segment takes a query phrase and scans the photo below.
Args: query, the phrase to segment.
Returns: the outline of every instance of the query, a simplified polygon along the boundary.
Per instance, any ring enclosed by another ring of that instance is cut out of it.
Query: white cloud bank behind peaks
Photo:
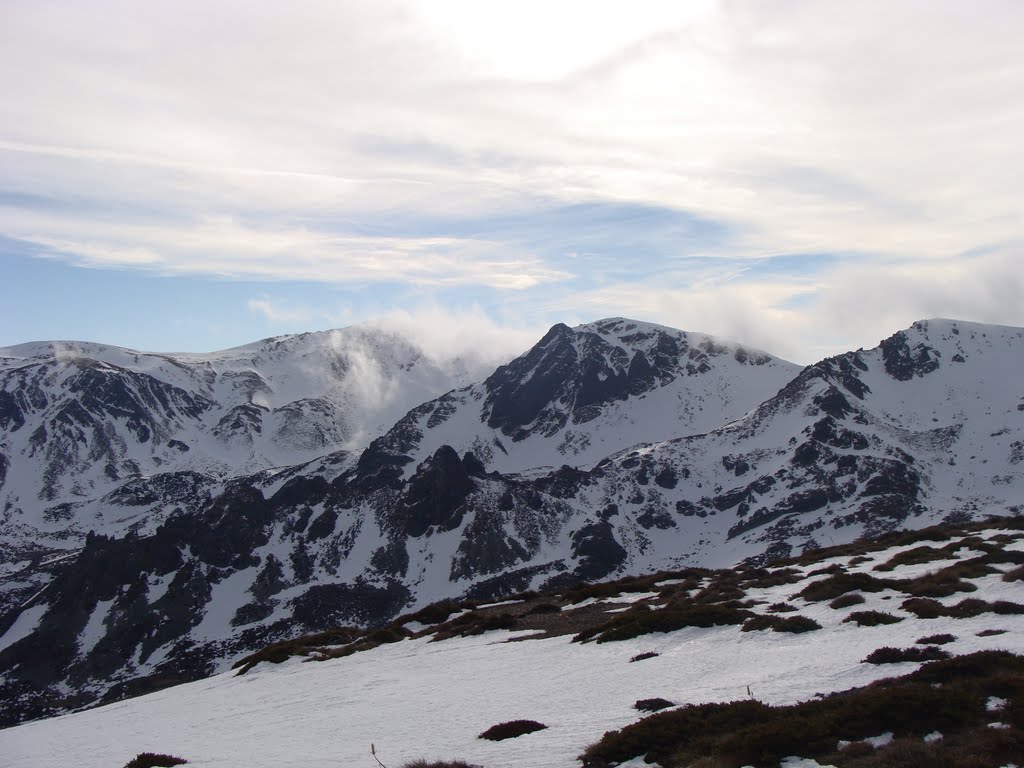
[[[1024,132],[1024,5],[1014,0],[849,2],[561,2],[475,3],[452,0],[269,3],[103,2],[47,3],[7,0],[0,13],[0,235],[34,253],[95,267],[266,280],[309,280],[354,286],[407,285],[430,291],[460,289],[520,295],[524,313],[593,304],[596,316],[616,310],[600,298],[652,287],[664,302],[738,279],[750,261],[798,253],[861,259],[873,269],[916,273],[927,286],[960,274],[979,252],[1009,254],[984,262],[996,283],[1023,254]],[[825,297],[843,292],[843,270],[806,261],[768,283],[752,321],[779,335],[816,322]],[[601,237],[544,219],[547,212],[594,204],[609,212],[660,211],[702,222],[704,229],[685,239],[625,216],[611,216]],[[999,299],[998,320],[1022,323],[1019,289]],[[685,260],[699,257],[715,278],[697,285]],[[597,267],[598,256],[631,265],[616,272]],[[938,289],[925,304],[956,308]]]

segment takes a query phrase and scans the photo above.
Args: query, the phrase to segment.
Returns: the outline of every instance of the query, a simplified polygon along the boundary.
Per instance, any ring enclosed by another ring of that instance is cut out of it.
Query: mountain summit
[[[412,410],[370,448],[374,451],[407,458],[411,467],[444,444],[472,453],[489,469],[514,472],[566,465],[590,467],[610,454],[636,444],[710,431],[748,412],[775,393],[800,371],[800,367],[762,352],[702,335],[616,317],[578,326],[555,325],[532,349],[496,370],[483,382],[445,394]]]
[[[117,697],[167,680],[199,677],[270,641],[344,624],[379,625],[404,611],[444,598],[498,599],[510,593],[687,566],[754,564],[894,530],[997,514],[1021,514],[1024,498],[1024,329],[939,320],[922,321],[869,349],[849,352],[801,369],[765,354],[703,336],[615,318],[572,328],[557,324],[532,349],[478,381],[417,405],[361,452],[335,451],[286,467],[216,477],[196,470],[139,471],[99,497],[53,504],[20,495],[21,472],[10,470],[0,489],[6,493],[0,661],[7,722],[41,712],[69,690],[86,699]],[[23,355],[9,366],[8,380],[40,381],[40,397],[8,387],[7,434],[0,455],[22,461],[43,456],[80,405],[97,420],[103,404],[114,435],[125,429],[141,450],[140,469],[166,420],[185,418],[195,404],[178,382],[159,380],[170,389],[142,388],[139,370],[115,376],[142,402],[151,393],[152,409],[122,404],[106,391],[59,386],[88,370],[96,381],[118,362],[94,355],[82,365]],[[52,414],[54,429],[12,451],[37,413]],[[308,411],[303,427],[316,427],[316,411]],[[282,376],[299,374],[281,358]]]

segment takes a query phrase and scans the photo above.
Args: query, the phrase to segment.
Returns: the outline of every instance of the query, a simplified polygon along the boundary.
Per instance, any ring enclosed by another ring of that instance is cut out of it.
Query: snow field
[[[578,766],[576,756],[608,730],[620,728],[642,717],[632,704],[641,698],[664,697],[678,704],[733,700],[746,697],[748,685],[755,698],[769,704],[789,704],[914,670],[916,663],[873,665],[860,660],[882,645],[909,647],[920,637],[947,631],[958,638],[943,648],[956,655],[994,648],[1024,653],[1024,616],[987,614],[965,619],[918,619],[898,609],[902,598],[889,590],[864,595],[866,602],[853,610],[880,610],[907,617],[893,626],[861,627],[842,621],[849,612],[792,598],[807,582],[749,590],[747,597],[761,602],[758,612],[775,602],[789,602],[824,629],[797,635],[769,631],[741,632],[738,626],[687,629],[604,644],[574,644],[568,637],[505,643],[525,633],[502,631],[433,643],[427,638],[403,641],[339,659],[310,664],[294,658],[281,665],[261,664],[243,678],[229,673],[128,701],[0,731],[0,753],[9,768],[117,767],[141,751],[166,752],[184,757],[197,767],[301,768],[371,765],[370,743],[390,768],[414,759],[462,759],[490,768]],[[1024,588],[996,574],[972,580],[979,590],[940,599],[947,605],[968,597],[1022,601]],[[542,721],[548,729],[502,742],[481,741],[477,735],[495,723],[521,718]],[[884,562],[903,547],[870,554],[874,563]],[[978,638],[977,632],[997,627],[1006,634]],[[633,664],[628,661],[643,651],[660,655]],[[814,766],[814,762],[793,759],[786,766]],[[879,576],[904,577],[899,569]],[[996,722],[998,702],[990,702]],[[625,594],[627,601],[645,597]],[[934,571],[947,563],[929,564]]]

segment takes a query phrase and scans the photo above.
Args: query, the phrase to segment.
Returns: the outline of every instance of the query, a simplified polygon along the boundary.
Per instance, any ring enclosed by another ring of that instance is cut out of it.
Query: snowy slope
[[[70,531],[73,540],[90,530],[120,534],[139,521],[158,522],[162,506],[136,502],[112,516],[101,514],[111,504],[99,500],[119,487],[122,496],[134,493],[130,481],[164,474],[166,486],[186,485],[183,494],[209,489],[213,480],[252,473],[265,468],[299,464],[338,450],[358,450],[415,404],[486,374],[489,366],[458,359],[442,363],[431,358],[409,339],[371,328],[354,328],[273,338],[237,348],[206,354],[154,354],[83,342],[45,342],[0,349],[0,508],[5,529],[22,527],[47,537],[57,547]]]
[[[849,554],[799,568],[804,581],[746,591],[760,614],[770,605],[787,600],[824,629],[805,633],[741,632],[738,626],[694,627],[601,644],[572,643],[569,636],[506,643],[529,633],[502,630],[434,643],[425,638],[406,640],[334,660],[310,663],[294,658],[280,665],[262,664],[242,678],[229,673],[96,709],[0,731],[0,753],[9,768],[107,768],[122,765],[140,751],[164,752],[182,756],[198,768],[245,765],[254,768],[319,767],[372,764],[371,742],[386,765],[396,768],[415,758],[461,759],[490,768],[525,766],[564,768],[579,765],[577,756],[607,730],[620,728],[642,717],[632,706],[639,699],[663,697],[677,704],[738,700],[751,695],[768,704],[794,703],[913,670],[917,663],[874,665],[861,661],[880,646],[913,647],[920,637],[949,632],[957,639],[943,648],[957,655],[993,648],[1024,653],[1024,615],[982,614],[968,619],[921,619],[900,608],[898,591],[869,592],[857,610],[884,610],[900,618],[899,623],[869,628],[843,621],[850,612],[792,597],[828,565],[841,566],[849,573],[876,573],[872,569],[910,545],[877,550],[854,565]],[[968,579],[977,589],[970,596],[988,601],[1024,599],[1020,581],[1004,582],[1005,564],[989,575]],[[548,729],[498,743],[476,738],[492,724],[520,718],[539,720]],[[904,580],[980,554],[969,539],[950,560],[900,567],[886,575]],[[1005,550],[1024,554],[1019,532],[994,528],[980,533],[984,542],[1000,541]],[[658,600],[654,594],[607,598],[602,604],[611,616],[639,599]],[[638,664],[629,661],[642,651],[660,654]],[[963,594],[940,599],[945,606],[957,603]],[[978,632],[1002,628],[1003,634],[979,637]],[[1000,721],[997,701],[991,719]]]
[[[687,565],[728,566],[746,559],[761,561],[893,530],[994,513],[1018,514],[1024,506],[1024,359],[1024,330],[946,321],[924,321],[868,350],[859,350],[811,365],[731,420],[706,431],[699,403],[732,408],[787,365],[689,334],[614,319],[574,329],[556,326],[536,347],[474,388],[480,398],[435,419],[452,394],[414,410],[355,459],[342,455],[193,491],[142,479],[132,491],[145,507],[178,510],[140,537],[93,537],[75,558],[43,568],[20,562],[0,574],[9,595],[18,595],[7,636],[0,624],[0,671],[7,696],[26,687],[56,701],[73,692],[97,696],[130,688],[143,678],[191,678],[225,668],[230,660],[271,640],[340,624],[381,624],[401,612],[446,597],[498,598],[513,592]],[[644,403],[666,398],[672,437],[636,445],[626,423],[648,419]],[[590,429],[591,444],[617,445],[620,431],[631,446],[593,462],[584,449],[569,461],[558,449],[568,431]],[[496,438],[531,471],[501,474],[464,449]],[[557,457],[582,466],[542,470]],[[457,445],[432,447],[442,432]],[[687,352],[661,355],[661,345]]]
[[[563,466],[589,467],[607,456],[633,445],[711,431],[747,413],[779,390],[800,371],[799,366],[761,352],[703,335],[621,318],[612,318],[570,328],[556,324],[533,349],[500,368],[484,381],[450,393],[414,409],[372,447],[379,452],[408,457],[406,474],[444,444],[461,453],[471,451],[489,469],[505,473]]]

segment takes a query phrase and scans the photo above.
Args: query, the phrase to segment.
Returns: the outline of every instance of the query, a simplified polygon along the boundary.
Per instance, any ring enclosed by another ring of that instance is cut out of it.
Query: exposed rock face
[[[763,386],[760,374],[786,366],[702,337],[616,320],[571,329],[556,325],[535,348],[482,383],[416,407],[358,457],[329,454],[313,462],[222,481],[198,472],[170,471],[123,481],[103,498],[106,515],[148,520],[117,536],[94,535],[61,558],[48,549],[25,550],[3,583],[0,629],[10,641],[0,652],[0,721],[6,722],[207,673],[253,647],[294,634],[346,623],[375,624],[435,599],[465,595],[487,600],[518,590],[682,565],[724,566],[747,558],[759,562],[791,552],[953,517],[1024,511],[1024,390],[1024,330],[941,321],[918,324],[872,349],[840,355],[802,369],[741,414],[715,426],[617,448],[596,461],[548,463],[578,424],[576,414],[598,409],[587,434],[592,445],[617,445],[613,432],[651,424],[643,409],[717,404],[704,383],[739,392],[723,375],[751,376]],[[54,527],[89,508],[70,500],[46,506]],[[18,424],[24,397],[13,392],[0,403],[9,426]],[[522,472],[498,471],[498,453],[520,461],[532,453],[539,460]],[[5,526],[18,523],[7,508]]]
[[[449,531],[459,526],[462,521],[462,505],[474,485],[464,464],[450,446],[441,446],[428,461],[424,462],[410,480],[398,510],[398,517],[405,521],[405,535],[416,538],[422,536],[432,528],[442,531]]]
[[[938,369],[940,364],[938,352],[924,343],[917,343],[912,346],[905,332],[899,332],[881,342],[881,347],[886,373],[898,381],[907,381],[914,377],[922,377]]]
[[[402,460],[405,474],[442,444],[452,445],[458,452],[472,452],[489,471],[517,472],[544,466],[589,467],[614,452],[642,441],[660,440],[709,431],[748,412],[773,394],[800,371],[799,367],[776,358],[704,336],[618,318],[578,326],[554,325],[534,348],[498,369],[482,383],[454,391],[413,409],[372,446],[374,459],[380,463],[387,456],[395,467]]]

